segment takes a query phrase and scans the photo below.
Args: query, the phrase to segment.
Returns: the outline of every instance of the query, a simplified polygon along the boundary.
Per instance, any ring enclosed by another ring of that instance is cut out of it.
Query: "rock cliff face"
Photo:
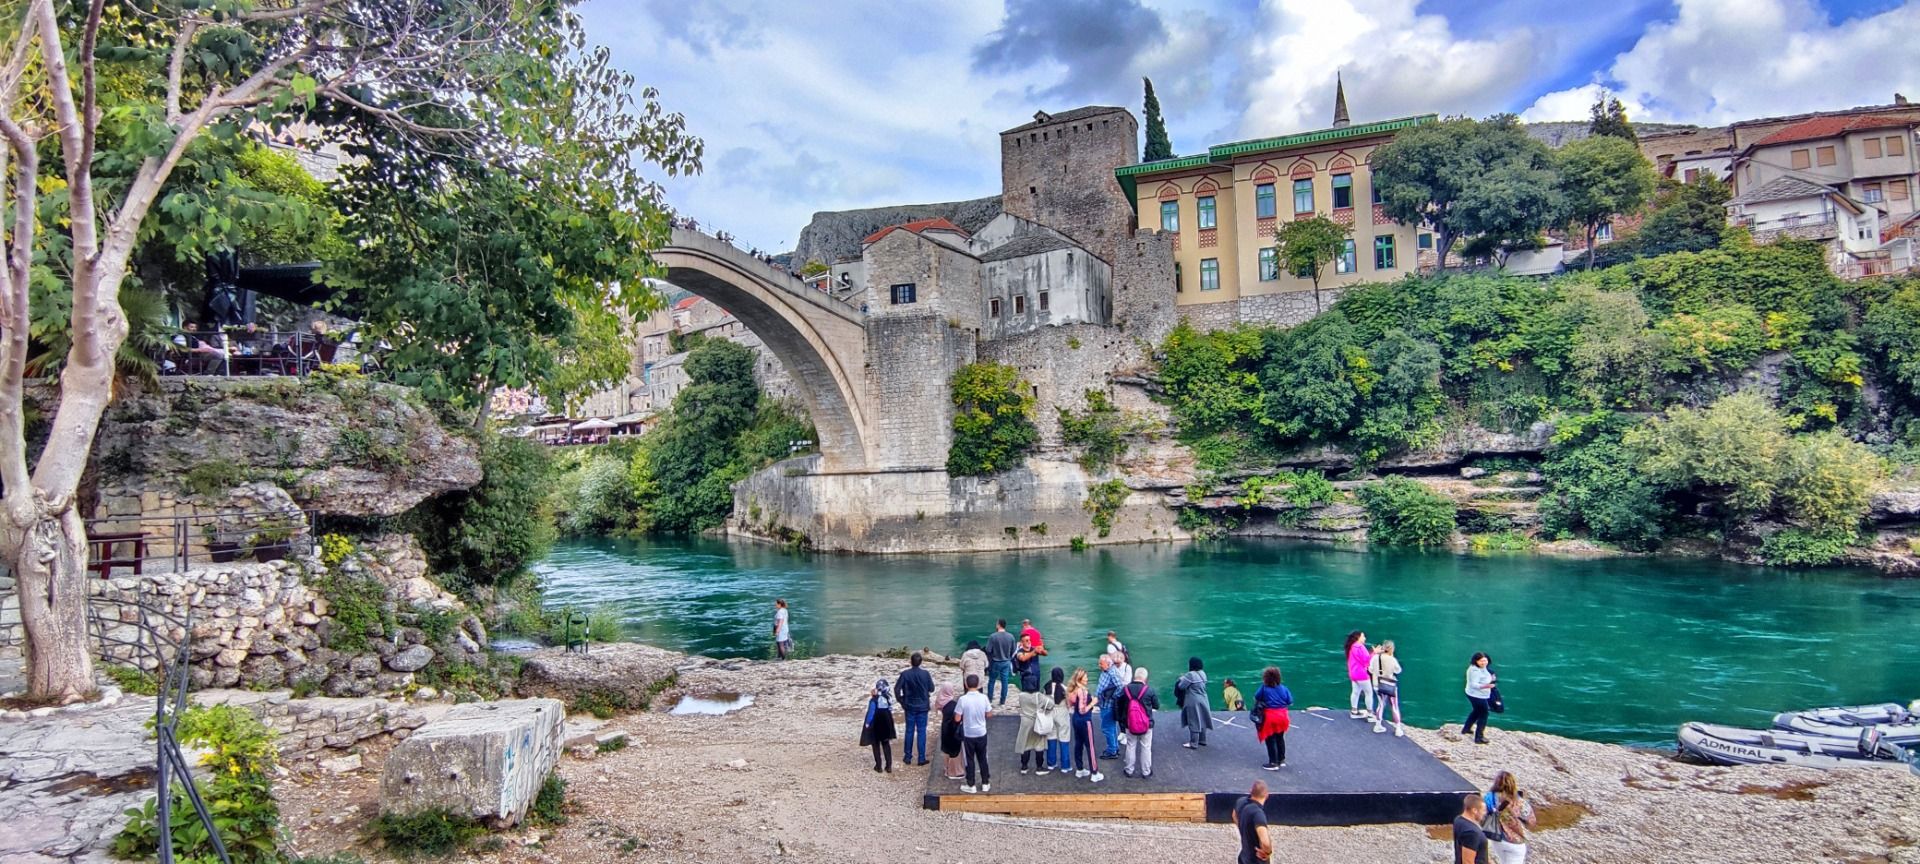
[[[905,205],[845,211],[823,211],[815,213],[808,225],[802,230],[790,259],[797,266],[813,261],[830,264],[840,260],[861,255],[861,239],[878,229],[918,219],[944,218],[969,231],[976,230],[1001,213],[1001,197],[996,195],[972,200],[919,205]]]

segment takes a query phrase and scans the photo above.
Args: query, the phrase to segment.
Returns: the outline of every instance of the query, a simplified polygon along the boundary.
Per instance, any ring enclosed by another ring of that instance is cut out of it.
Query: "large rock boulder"
[[[519,686],[522,693],[552,696],[572,702],[586,694],[614,706],[641,709],[674,676],[678,665],[686,660],[685,655],[635,643],[593,644],[588,653],[569,653],[557,648],[541,650],[530,657],[523,668]]]
[[[1920,489],[1912,488],[1893,488],[1878,492],[1872,496],[1870,517],[1877,523],[1886,524],[1913,521],[1920,521]]]
[[[503,826],[516,824],[522,819],[561,755],[564,709],[558,700],[537,698],[459,705],[439,720],[421,727],[394,749],[385,763],[381,783],[381,807],[384,812],[411,813],[438,808]]]

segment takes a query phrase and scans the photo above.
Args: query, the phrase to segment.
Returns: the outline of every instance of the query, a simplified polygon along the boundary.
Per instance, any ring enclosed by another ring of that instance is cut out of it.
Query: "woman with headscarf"
[[[1176,681],[1175,688],[1176,701],[1182,712],[1182,726],[1188,730],[1190,740],[1183,745],[1188,749],[1206,746],[1206,733],[1212,726],[1207,678],[1200,657],[1190,657],[1189,670]]]
[[[957,712],[957,699],[954,686],[949,683],[941,683],[937,689],[933,708],[941,717],[939,749],[944,756],[944,771],[947,779],[954,780],[964,779],[962,756],[962,724]]]
[[[870,690],[860,741],[861,745],[871,747],[874,761],[873,769],[876,773],[892,771],[892,757],[891,742],[896,736],[892,699],[887,681],[883,678],[877,680]]]
[[[1072,725],[1071,714],[1068,704],[1068,691],[1064,669],[1056,666],[1051,670],[1050,681],[1044,693],[1053,704],[1051,712],[1051,726],[1046,749],[1046,764],[1048,768],[1065,773],[1072,770],[1071,755]]]

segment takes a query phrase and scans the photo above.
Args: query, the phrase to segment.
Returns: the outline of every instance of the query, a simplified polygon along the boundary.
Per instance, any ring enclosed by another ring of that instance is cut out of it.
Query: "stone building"
[[[673,289],[668,292],[669,305],[653,313],[640,327],[634,352],[632,372],[626,388],[626,407],[618,413],[647,413],[667,410],[688,381],[683,365],[686,352],[675,349],[689,337],[723,338],[741,344],[754,352],[756,381],[768,397],[789,402],[797,397],[788,373],[760,338],[729,312],[709,300]]]
[[[1737,149],[1731,167],[1736,196],[1728,203],[1731,219],[1750,228],[1758,242],[1794,237],[1823,241],[1830,251],[1830,264],[1836,273],[1850,277],[1908,271],[1916,267],[1915,237],[1920,236],[1920,201],[1920,109],[1900,104],[1819,115],[1778,126],[1760,136],[1743,124],[1733,126]]]
[[[1430,114],[1356,125],[1349,123],[1343,92],[1337,90],[1333,125],[1324,129],[1213,146],[1206,153],[1119,167],[1115,172],[1140,230],[1156,230],[1173,238],[1176,302],[1181,316],[1205,328],[1239,323],[1294,324],[1311,318],[1353,284],[1396,279],[1415,271],[1421,237],[1416,228],[1391,221],[1377,200],[1368,165],[1370,154],[1399,131],[1437,120]],[[1344,250],[1321,277],[1319,293],[1310,280],[1282,268],[1274,239],[1282,219],[1304,219],[1323,215],[1352,230]]]

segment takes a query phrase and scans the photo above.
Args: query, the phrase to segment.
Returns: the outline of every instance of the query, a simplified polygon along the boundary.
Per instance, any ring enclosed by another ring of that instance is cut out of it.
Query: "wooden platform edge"
[[[924,809],[991,814],[1029,818],[1115,819],[1185,822],[1206,822],[1208,815],[1208,794],[1199,792],[1178,793],[1104,794],[1074,794],[1068,793],[964,795],[926,793],[923,797]]]

